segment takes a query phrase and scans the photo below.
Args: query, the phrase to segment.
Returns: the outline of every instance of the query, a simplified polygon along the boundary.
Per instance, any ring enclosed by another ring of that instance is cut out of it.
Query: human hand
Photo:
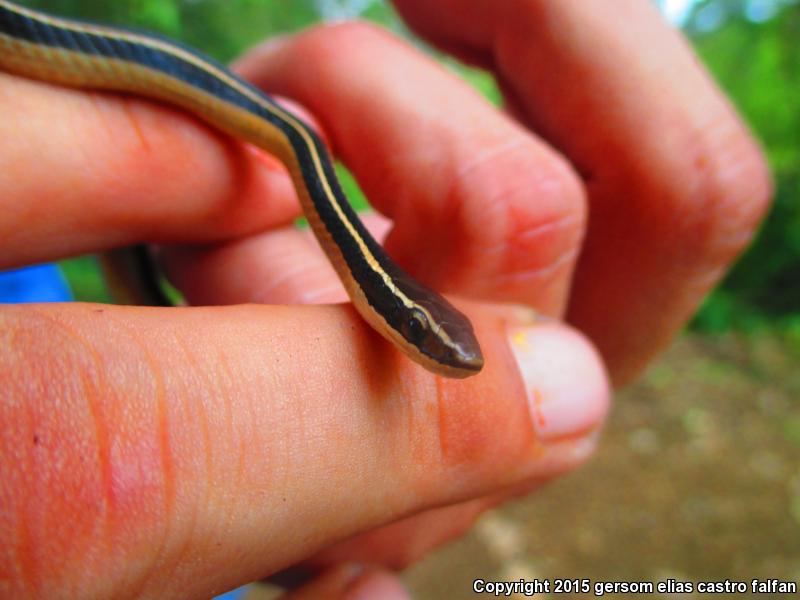
[[[459,502],[506,487],[531,483],[567,470],[587,456],[609,397],[598,359],[582,339],[559,325],[537,327],[528,310],[475,305],[470,308],[492,366],[468,384],[437,380],[399,356],[345,307],[314,308],[249,306],[180,310],[64,305],[2,308],[2,453],[0,458],[3,596],[204,596],[284,567],[343,538],[427,508]],[[294,217],[293,198],[284,173],[253,152],[186,117],[144,101],[71,91],[2,75],[4,220],[0,224],[5,267],[144,240],[205,244],[205,251],[174,253],[175,278],[193,301],[217,292],[221,303],[257,299],[276,301],[288,288],[322,295],[334,281],[321,260],[300,248],[275,278],[245,264],[255,254],[267,261],[308,236],[281,226]],[[206,268],[206,291],[191,278],[209,257],[227,258],[249,285],[214,277],[213,266]],[[533,400],[553,398],[548,406],[528,405],[526,380]],[[513,337],[525,380],[508,345]],[[542,352],[557,354],[564,360],[541,362]],[[578,386],[569,380],[577,371],[585,375]]]
[[[2,307],[0,435],[3,596],[105,597],[152,596],[202,597],[273,572],[341,538],[424,508],[466,498],[521,480],[538,480],[566,470],[588,455],[608,394],[596,356],[578,336],[554,325],[531,331],[519,326],[513,334],[532,344],[527,372],[557,403],[577,391],[576,404],[590,410],[561,419],[551,410],[549,426],[535,431],[507,339],[506,325],[490,306],[473,308],[492,367],[471,382],[439,381],[398,355],[347,307],[248,306],[173,310],[85,305]],[[272,286],[270,294],[324,290],[332,283],[319,258],[310,257],[307,234],[254,222],[263,193],[280,213],[286,173],[270,171],[258,156],[179,114],[143,101],[79,93],[0,75],[4,114],[25,114],[24,121],[2,120],[5,149],[3,239],[17,238],[3,248],[10,265],[138,240],[162,226],[158,240],[185,239],[184,229],[198,231],[197,241],[214,234],[213,220],[221,221],[223,238],[241,227],[245,238],[213,246],[221,257],[261,244],[265,261],[300,247],[284,266],[291,276]],[[268,288],[245,263],[240,265],[249,285],[214,281],[210,288],[256,295]],[[145,192],[167,194],[136,174],[161,168],[176,197],[148,197]],[[549,364],[538,377],[536,352],[564,350],[563,372]],[[223,213],[230,185],[236,186],[245,220]],[[586,386],[564,385],[577,369],[585,373]],[[247,237],[249,226],[269,231]],[[186,287],[190,295],[203,292],[197,285]]]
[[[50,587],[116,595],[128,592],[203,595],[284,567],[348,535],[430,507],[464,502],[434,522],[454,526],[506,495],[572,467],[588,454],[608,398],[596,359],[576,335],[550,322],[521,332],[522,312],[470,305],[487,357],[487,372],[464,383],[435,380],[398,356],[345,308],[253,307],[177,310],[68,306],[4,309],[3,379],[12,401],[3,404],[3,480],[12,484],[3,510],[12,540],[2,564],[42,591]],[[305,236],[279,227],[294,215],[288,181],[251,152],[168,110],[141,101],[84,95],[3,77],[7,114],[25,112],[26,123],[4,123],[11,150],[3,188],[7,219],[0,226],[8,265],[147,239],[210,244],[207,249],[177,252],[167,258],[174,278],[194,302],[282,301],[334,297],[324,262],[310,256]],[[442,259],[442,283],[416,268],[439,288],[476,298],[526,303],[554,313],[567,294],[569,260],[556,260],[578,246],[583,224],[581,186],[562,161],[435,68],[384,37],[353,27],[322,28],[271,52],[266,69],[253,54],[254,76],[274,79],[275,87],[303,84],[291,78],[349,69],[366,47],[411,67],[447,102],[438,131],[455,133],[457,121],[465,117],[473,138],[446,137],[437,146],[407,119],[427,105],[418,83],[410,94],[388,73],[365,94],[384,108],[372,113],[352,79],[315,90],[319,108],[298,89],[294,95],[318,114],[332,141],[360,177],[372,200],[396,221],[388,243],[401,259],[425,247],[430,264]],[[473,219],[442,223],[435,196],[447,188],[496,125],[523,145],[490,169],[477,162],[469,185],[500,197],[498,212],[514,211],[514,228],[498,232],[485,206],[464,200],[465,185],[446,195],[472,211]],[[372,536],[390,564],[399,564],[421,550],[419,527],[426,515]],[[526,396],[505,341],[508,327],[498,314],[510,320],[527,387],[541,392],[530,422]],[[528,208],[512,184],[527,177],[543,204]],[[333,43],[343,46],[318,65],[303,64],[304,53]],[[460,253],[468,244],[497,247],[495,264]],[[302,271],[277,282],[270,270],[276,259]],[[404,524],[409,535],[391,551],[381,541]],[[401,115],[405,136],[379,129]],[[411,223],[417,203],[434,218]],[[533,266],[554,262],[552,281]],[[429,223],[425,239],[413,239],[419,223]],[[437,172],[424,171],[424,150]],[[352,131],[333,120],[349,115]],[[431,238],[440,231],[454,237],[438,241]],[[349,556],[364,546],[354,539]],[[299,253],[288,259],[287,246]]]

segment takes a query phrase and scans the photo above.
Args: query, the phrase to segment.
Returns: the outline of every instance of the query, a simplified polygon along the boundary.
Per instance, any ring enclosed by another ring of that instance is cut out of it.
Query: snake
[[[331,154],[315,130],[268,95],[216,61],[180,43],[161,36],[132,29],[58,17],[11,2],[0,0],[0,71],[59,86],[102,92],[128,94],[169,105],[188,113],[227,134],[272,154],[287,167],[306,219],[361,317],[410,359],[437,375],[459,379],[479,373],[485,362],[471,321],[443,296],[419,282],[392,261],[380,244],[371,236],[348,201],[337,178]]]

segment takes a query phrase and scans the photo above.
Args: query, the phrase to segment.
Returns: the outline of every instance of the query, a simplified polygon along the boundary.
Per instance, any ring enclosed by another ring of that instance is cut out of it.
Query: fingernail
[[[548,441],[584,434],[597,428],[604,418],[609,400],[609,388],[608,379],[597,352],[588,340],[575,331],[563,325],[548,320],[532,327],[516,327],[509,330],[511,346],[519,366],[526,389],[532,421],[540,439]]]
[[[381,571],[366,571],[349,585],[343,596],[348,600],[411,600],[411,597],[396,577],[388,573]]]

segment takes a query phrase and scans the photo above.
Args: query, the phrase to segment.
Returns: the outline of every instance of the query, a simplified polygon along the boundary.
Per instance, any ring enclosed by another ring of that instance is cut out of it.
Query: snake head
[[[410,357],[435,373],[450,377],[462,378],[476,374],[481,370],[484,360],[472,325],[466,316],[441,295],[409,278],[405,280],[394,280],[406,301],[398,307],[395,328],[402,338],[400,346]]]

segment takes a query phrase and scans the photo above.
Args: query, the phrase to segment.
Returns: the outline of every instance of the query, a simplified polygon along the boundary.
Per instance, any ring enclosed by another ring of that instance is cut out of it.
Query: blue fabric
[[[217,596],[215,600],[241,600],[244,596],[247,591],[248,591],[248,587],[242,587],[235,590],[229,592],[220,596]]]
[[[67,283],[57,266],[52,264],[45,264],[2,272],[0,272],[0,303],[9,304],[39,302],[56,302],[71,301],[73,298]]]

